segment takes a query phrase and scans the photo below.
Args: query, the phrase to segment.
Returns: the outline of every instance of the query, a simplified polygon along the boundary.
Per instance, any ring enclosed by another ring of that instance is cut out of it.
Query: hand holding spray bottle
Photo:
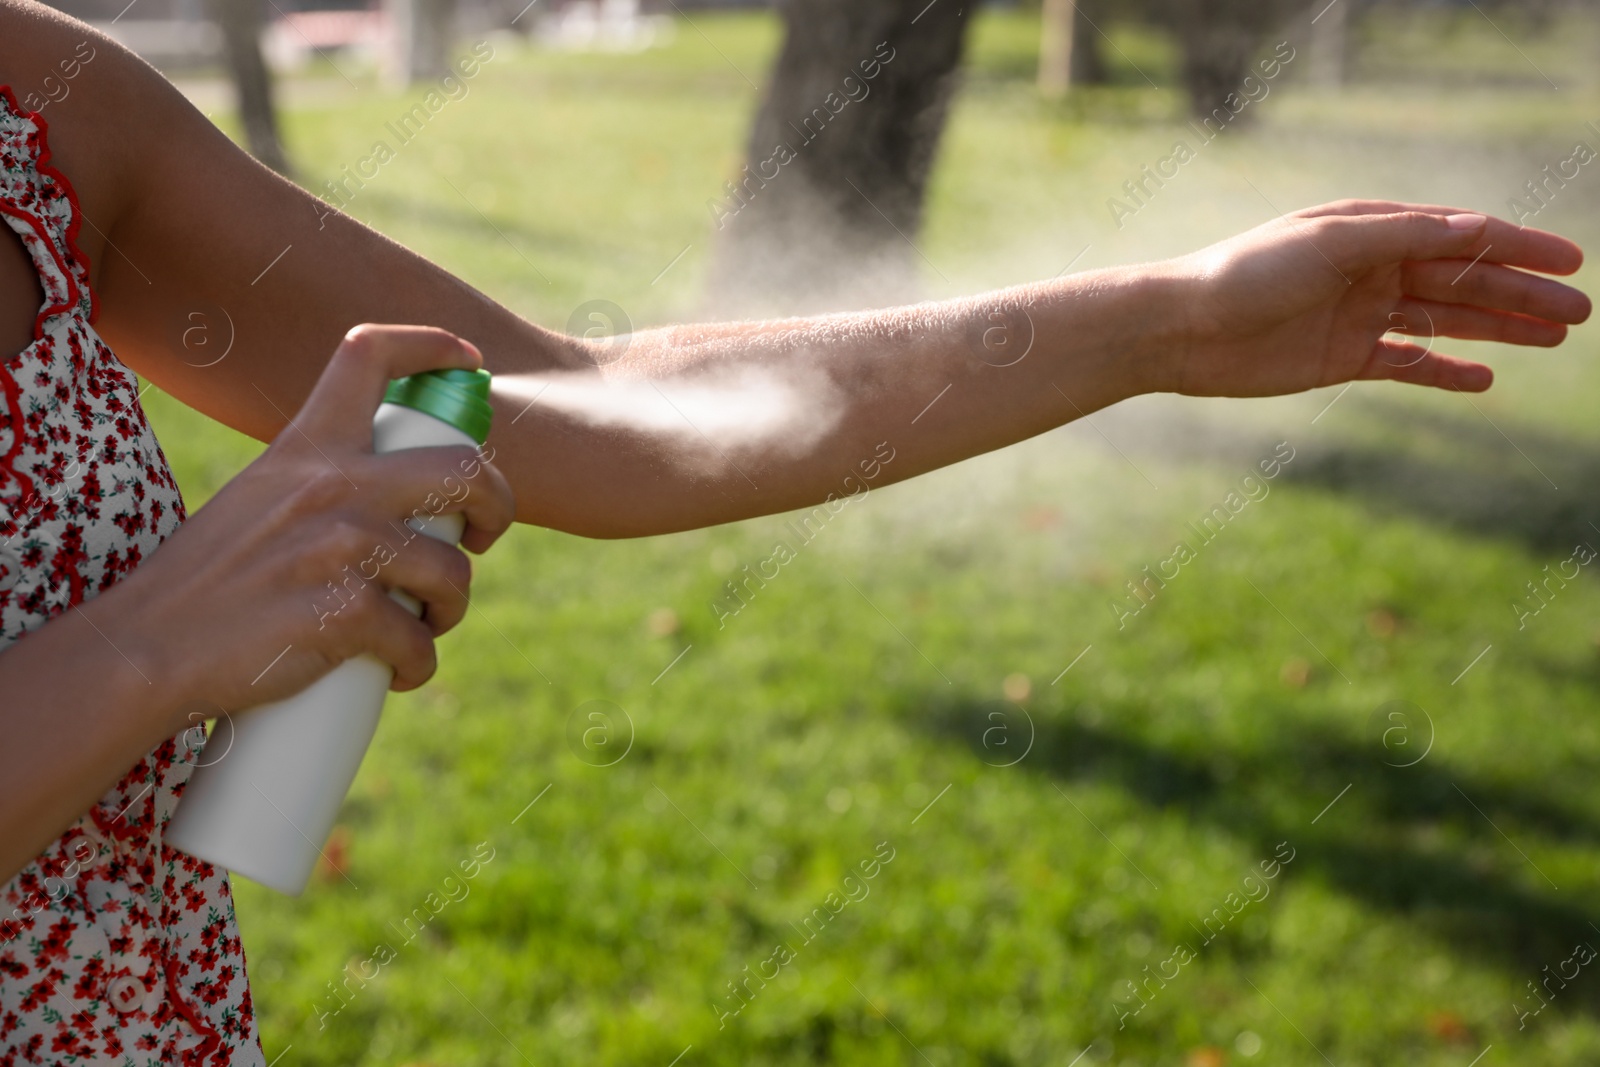
[[[302,892],[373,736],[394,673],[391,667],[372,655],[362,655],[346,661],[294,697],[263,706],[235,721],[232,743],[222,758],[196,768],[165,837],[172,846],[289,895]],[[487,438],[491,419],[488,371],[451,369],[414,375],[391,382],[373,421],[373,450],[381,454],[410,448],[460,445],[481,446]],[[448,544],[458,543],[466,522],[460,514],[417,515],[405,521],[412,530]],[[389,595],[419,616],[421,603],[400,589]]]

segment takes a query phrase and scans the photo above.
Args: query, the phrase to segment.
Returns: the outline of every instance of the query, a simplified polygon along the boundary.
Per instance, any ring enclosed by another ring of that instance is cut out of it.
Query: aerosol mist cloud
[[[533,414],[554,412],[596,427],[633,432],[694,453],[709,448],[728,456],[755,453],[793,455],[811,448],[837,424],[840,407],[837,387],[823,372],[808,370],[767,370],[751,366],[667,379],[610,379],[589,373],[496,379],[495,388]]]

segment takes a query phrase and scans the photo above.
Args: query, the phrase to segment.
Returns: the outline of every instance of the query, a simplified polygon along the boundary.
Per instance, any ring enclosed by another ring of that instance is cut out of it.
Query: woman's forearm
[[[71,608],[0,654],[0,762],[0,883],[6,882],[88,809],[173,727],[170,681],[125,637],[108,594],[83,606]]]
[[[515,359],[486,346],[486,363],[500,374],[496,428],[490,442],[519,499],[519,517],[590,537],[632,537],[699,527],[807,506],[899,481],[1030,437],[1148,389],[1150,367],[1179,334],[1175,277],[1158,265],[1092,272],[961,299],[874,311],[775,321],[667,327],[632,335],[621,358],[606,364],[618,341],[597,341],[591,351],[602,368],[580,375],[515,370]],[[624,398],[634,418],[607,416],[607,389]],[[577,404],[555,399],[575,393],[593,394]],[[783,419],[770,419],[774,404],[789,408]]]
[[[275,439],[305,401],[344,335],[357,323],[429,323],[474,342],[503,384],[491,444],[516,492],[518,520],[595,536],[633,536],[708,525],[815,503],[853,489],[843,480],[878,461],[877,485],[898,480],[1025,438],[1143,390],[1261,397],[1375,377],[1468,391],[1489,387],[1489,368],[1436,350],[1433,335],[1551,346],[1590,312],[1584,294],[1537,274],[1572,274],[1583,256],[1569,240],[1443,206],[1347,200],[1294,212],[1196,253],[1153,266],[1093,272],[964,301],[770,323],[684,326],[639,333],[615,364],[617,342],[585,342],[531,324],[422,258],[252,162],[155,71],[95,31],[27,2],[0,0],[0,63],[32,79],[45,74],[40,57],[66,52],[86,34],[103,53],[50,119],[53,157],[77,187],[101,311],[99,329],[125,363],[185,403],[263,441]],[[699,417],[710,395],[739,410],[751,404],[751,374],[765,403],[787,387],[795,410],[766,438],[746,427],[733,444]],[[558,395],[555,377],[569,394],[585,381],[648,391],[641,422],[599,417],[609,400]],[[1009,367],[1006,352],[1032,333],[1033,349]],[[1429,336],[1419,345],[1384,336],[1394,330]]]

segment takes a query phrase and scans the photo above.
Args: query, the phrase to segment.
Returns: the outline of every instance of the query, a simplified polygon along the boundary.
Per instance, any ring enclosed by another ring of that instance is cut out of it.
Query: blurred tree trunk
[[[388,6],[395,34],[395,55],[391,57],[387,73],[391,83],[402,86],[442,79],[449,71],[449,53],[454,40],[456,0],[390,0]]]
[[[1086,0],[1043,0],[1041,15],[1041,42],[1038,87],[1045,96],[1056,97],[1064,95],[1072,85],[1103,84],[1107,77],[1098,44],[1098,31],[1086,8]]]
[[[222,35],[226,60],[235,89],[239,113],[250,152],[260,161],[279,173],[289,175],[290,168],[280,137],[273,95],[272,79],[261,50],[263,19],[260,0],[207,0],[211,15]]]
[[[906,299],[915,293],[920,257],[915,248],[927,182],[955,86],[972,0],[789,0],[782,10],[787,35],[749,141],[747,165],[708,207],[719,236],[712,267],[709,301],[715,314],[783,314],[877,305]]]
[[[1101,5],[1094,5],[1091,0],[1076,0],[1072,56],[1072,84],[1083,85],[1095,85],[1106,84],[1110,79],[1101,49],[1101,33],[1096,23],[1108,14]],[[1091,5],[1096,10],[1092,20],[1090,16]]]
[[[1237,91],[1249,69],[1249,64],[1258,40],[1257,28],[1248,11],[1252,0],[1191,0],[1180,4],[1183,49],[1181,77],[1189,98],[1191,113],[1203,117],[1222,104],[1227,94]]]
[[[1183,49],[1181,75],[1192,113],[1199,118],[1213,113],[1230,93],[1242,93],[1244,78],[1251,73],[1251,61],[1267,36],[1293,8],[1305,9],[1303,0],[1291,4],[1290,0],[1167,0],[1168,22],[1178,30]],[[1254,111],[1247,109],[1238,117],[1248,122],[1254,118]]]
[[[1313,14],[1309,80],[1318,87],[1335,90],[1341,88],[1345,81],[1347,66],[1349,9],[1356,0],[1341,0]]]

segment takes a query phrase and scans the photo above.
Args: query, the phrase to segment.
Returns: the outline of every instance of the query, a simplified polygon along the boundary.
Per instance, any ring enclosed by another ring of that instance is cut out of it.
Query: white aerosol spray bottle
[[[260,707],[232,720],[233,736],[213,739],[228,746],[217,758],[196,768],[164,837],[172,846],[289,895],[303,891],[375,731],[394,671],[371,654],[348,660],[293,698]],[[418,447],[457,445],[482,446],[490,426],[489,372],[443,369],[392,381],[373,421],[374,452],[382,453]],[[465,526],[461,514],[431,514],[421,506],[405,522],[412,530],[450,544],[458,542]],[[420,616],[420,602],[396,589],[389,595]]]

